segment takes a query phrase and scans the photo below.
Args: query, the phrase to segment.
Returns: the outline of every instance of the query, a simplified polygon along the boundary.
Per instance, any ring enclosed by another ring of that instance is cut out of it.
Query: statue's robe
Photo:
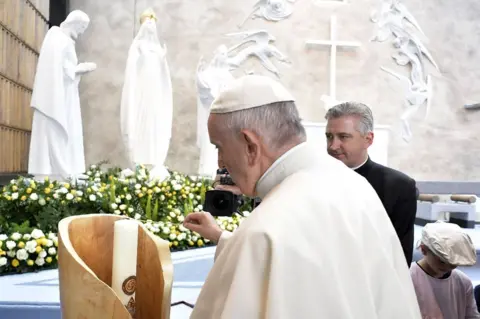
[[[168,174],[163,166],[167,156],[172,132],[173,103],[172,87],[169,68],[166,58],[167,49],[166,45],[160,45],[154,21],[146,21],[142,25],[130,48],[127,60],[121,105],[121,127],[123,138],[128,154],[130,163],[148,165],[154,169],[158,178],[165,178]]]
[[[417,319],[421,318],[412,282],[399,239],[380,200],[371,185],[362,177],[339,161],[312,146],[301,144],[288,152],[276,162],[272,166],[257,183],[256,191],[262,202],[233,233],[223,233],[217,247],[214,265],[202,289],[190,319],[289,319],[293,318],[392,319]]]
[[[84,173],[85,169],[85,163],[82,121],[78,86],[81,78],[76,72],[78,62],[75,50],[75,42],[58,27],[52,27],[47,33],[41,48],[32,93],[31,106],[34,110],[29,155],[28,173],[37,176],[54,176],[60,179]]]

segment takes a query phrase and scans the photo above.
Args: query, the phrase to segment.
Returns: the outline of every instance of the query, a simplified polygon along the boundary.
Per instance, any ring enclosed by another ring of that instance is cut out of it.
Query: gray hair
[[[257,107],[224,114],[225,118],[225,128],[230,132],[236,135],[243,129],[247,129],[252,131],[259,135],[263,141],[273,149],[277,149],[297,138],[303,141],[306,141],[306,133],[297,109],[295,103],[291,101],[285,102],[277,102]]]
[[[373,131],[374,127],[374,121],[372,112],[370,108],[366,105],[362,103],[356,102],[346,102],[337,105],[329,109],[326,114],[325,117],[326,120],[340,118],[340,117],[349,116],[357,117],[359,120],[357,130],[363,135]]]

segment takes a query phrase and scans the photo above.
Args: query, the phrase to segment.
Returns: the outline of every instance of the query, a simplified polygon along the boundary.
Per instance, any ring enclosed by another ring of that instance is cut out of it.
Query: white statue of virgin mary
[[[141,26],[130,48],[128,56],[121,102],[121,129],[123,138],[131,164],[144,165],[151,170],[151,177],[162,180],[170,175],[164,165],[168,150],[171,137],[173,105],[172,98],[172,87],[169,69],[166,58],[167,48],[165,44],[161,44],[158,38],[155,13],[149,8],[140,17]]]

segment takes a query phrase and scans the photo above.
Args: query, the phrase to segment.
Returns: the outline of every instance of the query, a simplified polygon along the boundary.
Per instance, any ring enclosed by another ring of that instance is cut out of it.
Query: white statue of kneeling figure
[[[75,182],[86,171],[84,150],[82,121],[78,88],[81,76],[96,69],[96,63],[78,63],[75,47],[75,43],[78,37],[86,31],[90,21],[88,15],[78,9],[70,13],[60,27],[54,26],[47,33],[42,45],[37,66],[32,95],[31,106],[34,109],[28,168],[28,174],[34,175],[36,179],[42,179],[46,177],[60,181],[71,179]]]

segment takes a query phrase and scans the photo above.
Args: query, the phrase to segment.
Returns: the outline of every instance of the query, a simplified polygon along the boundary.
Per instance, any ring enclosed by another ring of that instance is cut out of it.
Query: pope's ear
[[[243,143],[244,141],[245,148],[250,165],[251,164],[255,162],[259,155],[260,143],[261,141],[258,135],[253,132],[249,130],[242,130],[241,132]]]

